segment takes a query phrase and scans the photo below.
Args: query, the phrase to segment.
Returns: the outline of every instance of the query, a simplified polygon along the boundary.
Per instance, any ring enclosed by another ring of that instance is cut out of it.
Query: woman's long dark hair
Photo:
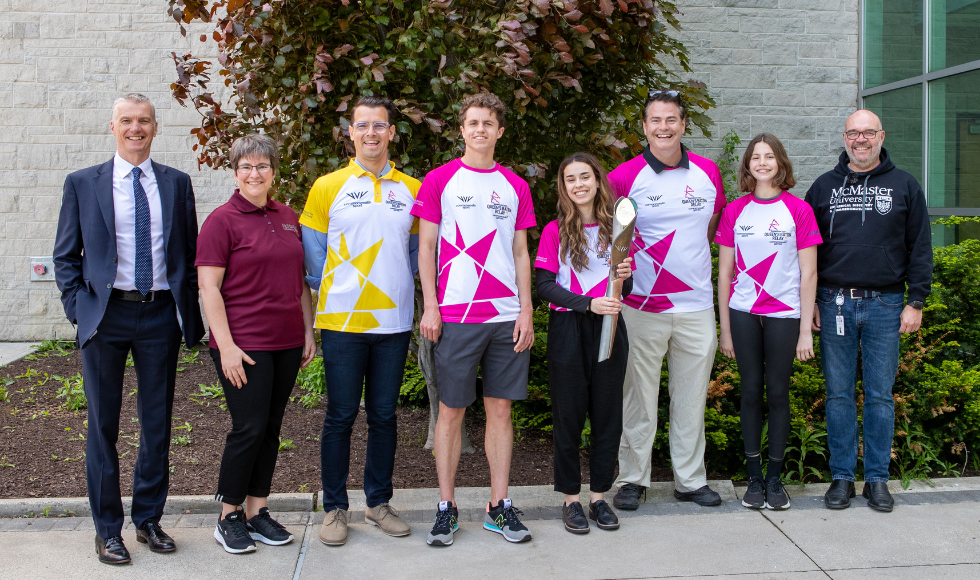
[[[593,219],[599,225],[598,247],[596,252],[610,248],[613,219],[612,208],[612,196],[605,170],[595,156],[586,152],[577,152],[565,158],[559,166],[557,182],[558,200],[557,204],[560,244],[560,258],[563,263],[569,263],[570,255],[572,267],[579,273],[590,264],[587,253],[588,242],[580,213],[565,187],[565,170],[570,164],[578,162],[587,164],[593,172],[597,185],[597,192],[593,202]]]

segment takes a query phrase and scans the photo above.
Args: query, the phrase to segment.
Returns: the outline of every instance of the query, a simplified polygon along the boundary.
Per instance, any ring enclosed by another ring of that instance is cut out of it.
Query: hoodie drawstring
[[[865,179],[863,188],[862,193],[862,228],[865,222],[866,200],[867,188],[867,184],[871,174],[868,174]]]

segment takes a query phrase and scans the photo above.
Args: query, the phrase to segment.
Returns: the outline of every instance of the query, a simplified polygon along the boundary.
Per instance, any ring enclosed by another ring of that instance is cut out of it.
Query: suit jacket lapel
[[[172,177],[168,173],[165,166],[152,162],[153,171],[156,177],[162,208],[163,230],[163,235],[165,246],[165,251],[169,246],[169,241],[173,224],[174,198],[175,193]]]
[[[116,234],[114,220],[113,185],[112,179],[113,175],[113,160],[109,160],[100,167],[95,178],[95,190],[98,202],[109,233],[109,238],[115,240]]]

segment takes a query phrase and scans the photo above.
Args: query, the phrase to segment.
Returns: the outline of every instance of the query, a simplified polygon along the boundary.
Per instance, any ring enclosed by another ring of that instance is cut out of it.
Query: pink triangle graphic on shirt
[[[463,322],[472,323],[479,323],[487,321],[497,316],[499,312],[490,301],[473,302],[463,320]]]
[[[458,222],[456,225],[456,246],[461,250],[465,249],[465,242],[461,233]]]
[[[570,291],[576,294],[582,295],[582,288],[580,283],[573,269],[570,273],[571,275],[571,280],[570,287],[571,285]]]
[[[460,249],[452,245],[449,241],[444,238],[440,238],[440,247],[439,256],[440,266],[448,264],[453,259],[460,254]]]
[[[587,295],[591,297],[601,297],[605,296],[606,289],[607,283],[607,279],[604,278],[591,289]]]
[[[492,245],[493,240],[497,231],[495,228],[491,232],[475,243],[468,247],[460,246],[466,254],[472,257],[477,262],[485,267],[487,258]]]
[[[743,258],[740,251],[740,247],[736,246],[736,255],[737,261],[736,259],[737,272],[743,272],[747,269]]]
[[[440,313],[443,318],[458,318],[461,320],[465,313],[469,303],[460,303],[462,304],[442,305],[439,306]]]
[[[644,241],[639,233],[635,233],[631,244],[632,248],[630,253],[631,255],[637,251],[641,251],[645,249]]]
[[[474,264],[478,278],[481,274],[482,276],[483,269],[480,264],[474,262]]]
[[[664,267],[660,272],[650,292],[652,294],[666,294],[682,292],[691,290],[691,287],[665,269]]]
[[[779,312],[792,311],[793,308],[783,303],[770,295],[763,289],[762,289],[756,301],[751,308],[751,313],[764,314],[777,313]]]
[[[444,299],[450,271],[452,264],[450,263],[446,263],[439,275],[437,287],[437,301],[440,305]]]
[[[774,253],[747,270],[745,272],[754,280],[756,281],[763,286],[777,254],[775,251]]]
[[[648,248],[646,248],[646,252],[653,258],[654,263],[662,265],[669,251],[676,230],[675,230]]]
[[[641,305],[640,309],[647,312],[659,313],[668,310],[674,306],[672,302],[665,296],[651,296]]]
[[[474,301],[510,297],[515,295],[513,291],[495,277],[485,270],[481,277],[473,299]]]

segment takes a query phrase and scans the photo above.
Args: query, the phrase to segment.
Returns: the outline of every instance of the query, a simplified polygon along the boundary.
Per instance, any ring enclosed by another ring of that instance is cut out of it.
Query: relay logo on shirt
[[[399,212],[404,211],[405,207],[407,207],[407,204],[403,202],[398,200],[396,195],[394,191],[389,190],[388,196],[386,202],[385,202],[389,207],[392,211]]]
[[[774,245],[783,245],[791,236],[792,232],[779,229],[779,224],[777,220],[773,219],[769,227],[769,231],[763,235]]]
[[[708,200],[706,198],[695,195],[695,191],[690,186],[686,186],[684,198],[681,202],[689,206],[692,211],[701,211],[705,206]]]
[[[487,205],[487,209],[489,209],[493,212],[494,216],[497,220],[508,219],[512,211],[509,205],[501,203],[500,195],[494,190],[491,195],[491,203]]]

